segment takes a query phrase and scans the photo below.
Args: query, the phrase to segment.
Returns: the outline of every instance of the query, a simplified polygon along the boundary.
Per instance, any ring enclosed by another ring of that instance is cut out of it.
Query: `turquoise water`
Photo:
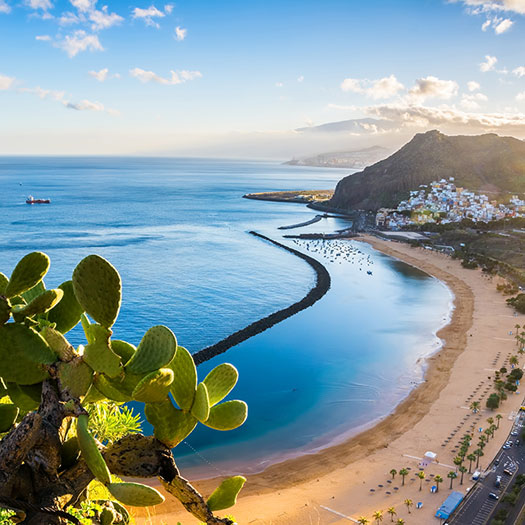
[[[328,231],[349,226],[343,219],[327,219],[299,230],[279,231],[276,227],[306,221],[316,214],[302,205],[242,200],[243,193],[287,189],[333,188],[346,171],[283,166],[276,164],[239,161],[181,159],[103,158],[0,158],[0,212],[5,222],[0,235],[0,270],[9,274],[16,261],[29,250],[43,250],[51,256],[52,266],[46,281],[50,288],[69,278],[76,263],[88,253],[97,253],[109,259],[121,272],[124,284],[122,309],[114,335],[137,344],[149,325],[166,324],[176,333],[180,343],[194,352],[217,341],[244,326],[300,299],[316,279],[310,267],[294,256],[247,234],[251,228],[278,240],[285,232]],[[201,426],[177,449],[178,463],[193,475],[214,475],[219,471],[256,471],[275,461],[333,443],[387,414],[422,379],[422,357],[437,349],[438,340],[432,335],[447,318],[451,296],[446,288],[433,278],[372,250],[362,243],[342,241],[287,242],[321,260],[332,276],[332,289],[315,305],[198,368],[202,376],[217,363],[229,360],[240,370],[240,379],[233,396],[249,402],[249,419],[242,428],[224,434]],[[30,206],[23,203],[27,195],[52,198],[52,205]],[[76,328],[70,337],[76,344],[83,342],[82,332]]]

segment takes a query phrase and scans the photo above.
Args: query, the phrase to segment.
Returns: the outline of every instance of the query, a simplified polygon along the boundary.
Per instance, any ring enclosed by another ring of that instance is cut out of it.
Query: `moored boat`
[[[30,195],[26,200],[26,204],[47,204],[51,203],[50,199],[36,199],[32,196]]]

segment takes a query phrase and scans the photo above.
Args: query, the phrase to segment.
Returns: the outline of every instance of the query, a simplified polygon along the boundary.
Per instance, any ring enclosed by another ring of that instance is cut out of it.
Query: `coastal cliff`
[[[366,210],[376,210],[381,207],[395,207],[402,200],[407,198],[410,190],[416,190],[420,185],[444,178],[454,177],[456,185],[490,194],[495,198],[509,192],[516,193],[525,192],[525,142],[511,137],[501,137],[495,134],[487,134],[476,136],[448,136],[434,130],[422,134],[418,134],[408,143],[391,156],[366,168],[362,171],[344,178],[338,183],[332,199],[328,203],[332,208],[343,210],[361,209]]]

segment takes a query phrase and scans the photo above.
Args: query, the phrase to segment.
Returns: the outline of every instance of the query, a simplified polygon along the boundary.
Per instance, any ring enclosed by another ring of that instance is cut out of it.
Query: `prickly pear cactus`
[[[137,477],[143,477],[149,461],[131,459],[131,463],[121,466],[134,447],[127,444],[115,455],[110,452],[112,444],[97,441],[88,412],[103,403],[143,402],[146,419],[153,425],[155,439],[143,437],[147,446],[161,447],[162,455],[158,451],[150,457],[161,458],[190,434],[199,422],[219,431],[240,427],[247,417],[247,405],[241,401],[224,401],[238,380],[237,370],[230,364],[218,365],[200,384],[192,356],[184,347],[178,346],[176,336],[166,326],[154,326],[146,331],[138,347],[121,339],[113,339],[113,327],[121,305],[121,281],[118,272],[108,261],[97,255],[86,256],[74,269],[72,279],[64,282],[54,289],[46,289],[43,279],[49,268],[50,260],[44,253],[34,252],[27,255],[16,265],[9,278],[0,272],[0,433],[14,433],[19,425],[29,425],[36,417],[36,411],[45,415],[41,405],[55,394],[61,398],[60,417],[64,421],[55,438],[58,447],[54,460],[57,480],[69,470],[87,468],[94,478],[104,485],[111,497],[100,512],[99,521],[106,524],[130,522],[123,505],[154,506],[163,502],[164,498],[158,491],[146,485],[128,482],[116,482],[110,471],[116,465],[128,478],[130,469],[138,469]],[[245,479],[239,476],[224,481],[206,502],[174,469],[175,478],[161,481],[177,488],[173,493],[198,519],[228,524],[232,521],[214,517],[213,512],[233,505]],[[75,348],[64,335],[81,322],[87,343]],[[185,499],[189,493],[195,498],[190,505]],[[69,495],[56,501],[68,501]],[[2,442],[0,442],[0,463],[2,456]]]

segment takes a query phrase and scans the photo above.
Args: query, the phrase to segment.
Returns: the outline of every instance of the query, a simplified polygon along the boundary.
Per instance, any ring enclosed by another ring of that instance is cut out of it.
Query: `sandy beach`
[[[447,473],[455,468],[452,460],[456,455],[458,441],[469,430],[488,426],[485,419],[499,412],[503,417],[498,431],[485,449],[480,465],[486,467],[506,437],[511,425],[512,414],[521,406],[522,394],[510,395],[497,412],[484,409],[474,415],[469,408],[471,401],[480,401],[483,408],[492,388],[493,371],[504,365],[511,354],[515,352],[515,341],[510,333],[516,323],[524,324],[525,316],[515,316],[502,295],[496,291],[496,282],[477,270],[464,269],[459,262],[439,253],[365,236],[361,240],[370,243],[375,249],[404,261],[440,279],[453,291],[455,298],[451,322],[439,331],[438,335],[444,342],[443,349],[427,360],[426,381],[411,393],[391,414],[376,425],[339,445],[272,466],[260,474],[250,476],[237,505],[230,511],[240,524],[290,525],[348,523],[348,519],[364,515],[372,521],[372,512],[383,509],[386,523],[390,521],[386,509],[395,506],[396,518],[403,518],[406,524],[439,523],[433,514],[450,492]],[[169,497],[164,504],[156,508],[149,518],[138,518],[137,523],[168,524],[180,522],[186,525],[198,523],[175,499]],[[427,450],[438,454],[438,463],[433,463],[425,469],[426,479],[420,492],[420,481],[415,476],[421,458]],[[217,479],[194,484],[207,495],[218,483]],[[400,470],[405,467],[410,469],[403,486],[398,475],[392,480],[390,469]],[[439,474],[445,479],[436,495],[431,493],[432,477]],[[422,509],[411,508],[410,513],[403,503],[406,498],[423,503]],[[463,486],[455,479],[453,489],[463,491],[473,483],[466,474]],[[474,450],[477,439],[475,435],[470,451]]]

